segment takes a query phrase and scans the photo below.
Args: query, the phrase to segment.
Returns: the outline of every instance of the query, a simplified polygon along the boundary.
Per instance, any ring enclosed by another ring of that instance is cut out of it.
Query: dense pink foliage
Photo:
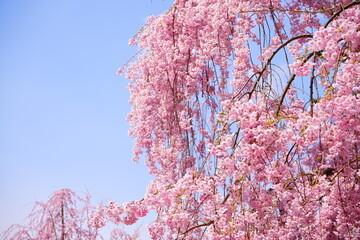
[[[151,239],[357,239],[360,235],[360,100],[360,2],[340,0],[255,0],[177,0],[168,12],[157,17],[150,17],[142,30],[129,43],[147,51],[127,68],[126,75],[131,81],[130,87],[132,110],[128,118],[132,126],[130,133],[135,139],[134,160],[138,161],[142,155],[146,157],[145,162],[155,179],[150,183],[143,199],[122,205],[112,203],[97,213],[92,222],[101,227],[107,220],[131,224],[151,210],[157,211],[157,218],[148,228]]]

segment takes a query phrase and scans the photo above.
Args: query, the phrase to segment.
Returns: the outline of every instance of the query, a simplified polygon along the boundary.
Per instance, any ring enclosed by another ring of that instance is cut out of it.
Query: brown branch
[[[339,170],[335,173],[335,174],[330,180],[330,182],[333,182],[338,175],[345,170],[346,167],[350,167],[351,164],[355,162],[358,162],[360,159],[360,157],[356,157],[356,158],[350,161]]]
[[[292,151],[297,144],[296,142],[295,145],[294,143],[287,154],[286,159],[284,163],[287,164],[289,159],[289,157]]]
[[[278,116],[281,109],[281,106],[285,98],[286,94],[290,87],[296,76],[296,74],[292,74],[292,75],[287,83],[287,84],[280,99],[277,110],[275,115],[276,117]],[[303,61],[303,65],[304,64],[316,53],[314,52],[313,52],[308,55],[307,56]]]
[[[249,99],[250,99],[252,94],[255,90],[259,81],[263,74],[264,73],[271,62],[272,60],[279,51],[287,45],[293,41],[298,39],[301,38],[311,38],[314,36],[311,34],[306,34],[304,35],[299,35],[291,38],[282,44],[275,50],[262,69],[259,73],[259,75],[256,80],[252,90],[251,91],[249,95]]]
[[[343,7],[341,6],[340,10],[338,11],[334,14],[332,16],[324,26],[325,28],[338,16],[344,11],[352,7],[360,4],[360,1],[358,0],[355,1]]]
[[[185,235],[189,232],[197,228],[203,227],[206,226],[211,226],[209,225],[214,224],[214,222],[212,219],[211,221],[201,224],[194,226],[190,228],[183,233],[183,235]]]
[[[315,80],[315,66],[313,66],[312,70],[312,74],[310,84],[310,112],[312,118],[313,116],[314,100],[313,97],[313,87]]]

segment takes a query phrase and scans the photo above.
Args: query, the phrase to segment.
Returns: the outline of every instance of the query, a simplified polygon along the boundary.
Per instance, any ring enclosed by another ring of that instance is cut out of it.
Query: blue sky
[[[116,75],[116,71],[137,51],[136,47],[128,47],[128,41],[144,23],[145,19],[151,14],[157,15],[171,6],[172,0],[31,0],[0,0],[0,233],[13,223],[22,223],[34,201],[46,201],[53,191],[64,188],[70,188],[79,193],[87,190],[93,195],[93,202],[113,200],[120,202],[124,202],[142,198],[147,185],[151,179],[144,164],[136,164],[131,161],[133,140],[128,136],[129,125],[125,119],[130,110],[129,95],[127,88],[128,80]]]

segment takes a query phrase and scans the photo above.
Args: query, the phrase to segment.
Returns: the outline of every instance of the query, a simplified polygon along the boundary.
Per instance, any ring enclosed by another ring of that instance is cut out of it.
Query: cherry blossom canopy
[[[99,227],[110,221],[132,224],[152,210],[157,213],[157,218],[148,228],[152,239],[354,239],[360,236],[360,99],[360,2],[340,0],[256,0],[177,0],[169,11],[157,17],[149,17],[147,23],[129,43],[143,48],[143,54],[123,69],[131,82],[130,86],[132,110],[128,117],[132,127],[130,133],[135,139],[134,161],[144,160],[154,178],[143,199],[121,205],[112,202],[93,218],[93,223]]]

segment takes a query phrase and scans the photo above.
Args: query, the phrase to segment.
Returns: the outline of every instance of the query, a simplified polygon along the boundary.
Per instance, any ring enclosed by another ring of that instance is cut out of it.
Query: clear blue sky
[[[128,80],[116,75],[116,71],[137,51],[136,47],[128,47],[128,41],[144,23],[145,19],[151,14],[157,15],[171,6],[172,0],[0,0],[0,233],[13,223],[21,223],[34,201],[46,201],[53,191],[64,188],[70,188],[78,193],[88,190],[92,194],[94,202],[113,200],[120,202],[129,201],[141,198],[150,179],[144,164],[136,164],[131,161],[132,151],[132,139],[128,137],[129,126],[125,119],[131,107],[128,103],[129,95],[127,88]]]

